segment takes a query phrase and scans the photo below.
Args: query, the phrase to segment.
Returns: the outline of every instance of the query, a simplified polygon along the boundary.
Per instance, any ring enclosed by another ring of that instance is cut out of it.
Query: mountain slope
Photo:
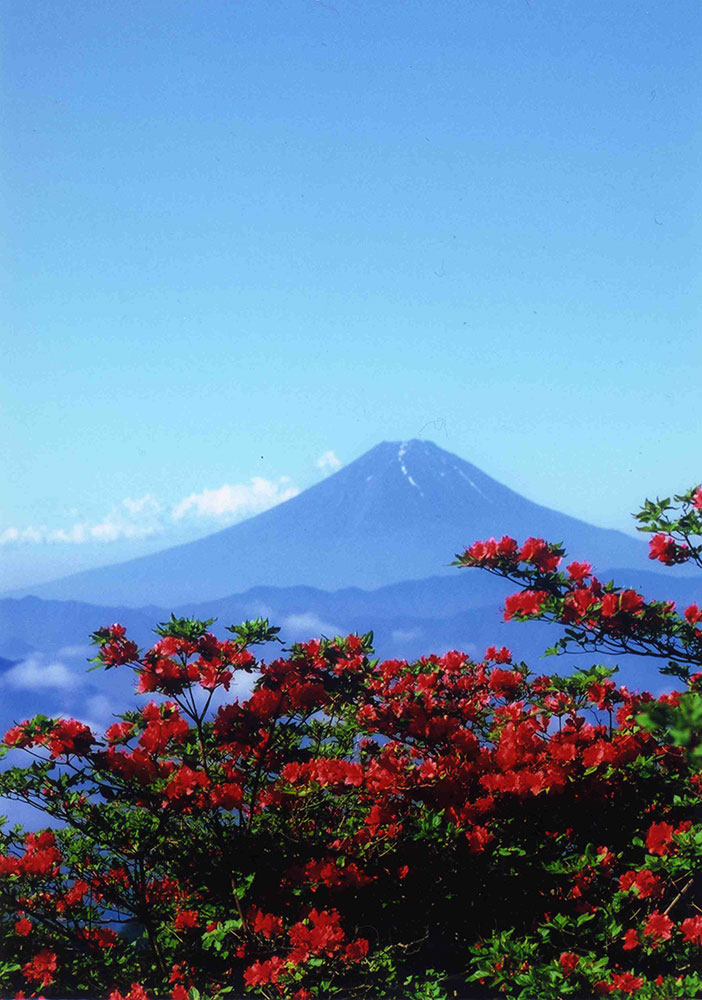
[[[545,648],[555,642],[562,630],[543,622],[520,623],[503,621],[501,606],[504,596],[515,588],[478,570],[456,570],[452,576],[402,582],[371,591],[352,588],[332,592],[301,586],[288,588],[260,587],[222,599],[175,607],[175,614],[217,619],[212,630],[223,639],[227,636],[226,626],[263,614],[282,629],[280,635],[285,644],[314,637],[374,630],[377,654],[384,658],[411,658],[455,648],[479,657],[488,645],[506,644],[518,659],[524,659],[535,672],[553,670],[564,673],[592,662],[620,663],[620,680],[632,688],[669,689],[671,680],[660,675],[661,660],[631,656],[615,658],[599,654],[565,656],[546,661],[539,659]],[[112,719],[111,714],[133,701],[130,671],[86,673],[87,659],[95,651],[87,644],[90,632],[113,621],[121,622],[143,650],[153,643],[155,624],[168,618],[169,610],[152,606],[138,609],[27,597],[0,599],[0,731],[36,711]],[[699,599],[698,579],[669,578],[667,574],[625,570],[612,573],[617,583],[635,585],[647,598],[674,599],[680,609]],[[273,645],[258,652],[268,659],[279,654],[279,646]],[[7,649],[27,651],[22,655],[8,655]]]
[[[477,467],[427,441],[414,440],[406,443],[383,442],[330,477],[282,504],[248,520],[191,543],[112,566],[95,569],[13,593],[15,597],[31,593],[44,598],[82,600],[97,604],[120,604],[135,607],[151,603],[169,607],[188,602],[210,600],[260,585],[279,586],[304,585],[331,590],[351,586],[368,588],[448,572],[453,555],[477,538],[510,533],[521,539],[534,534],[567,544],[569,557],[587,558],[600,568],[615,565],[641,567],[646,565],[646,545],[620,532],[598,528],[529,501],[480,471]]]

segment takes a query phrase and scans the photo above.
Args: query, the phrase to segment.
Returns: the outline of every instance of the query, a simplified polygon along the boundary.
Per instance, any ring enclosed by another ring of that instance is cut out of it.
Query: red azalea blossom
[[[319,911],[312,909],[308,916],[309,924],[299,922],[294,925],[288,933],[293,950],[290,954],[290,961],[296,964],[307,960],[310,955],[322,953],[332,954],[339,950],[345,936],[340,924],[339,914],[335,911]]]
[[[542,571],[547,572],[555,570],[561,561],[561,556],[552,551],[552,547],[546,543],[543,539],[530,537],[526,540],[519,552],[519,556],[521,560],[532,564]]]
[[[29,962],[25,964],[22,970],[24,976],[28,979],[38,981],[41,986],[45,986],[50,985],[53,981],[53,974],[57,969],[57,957],[55,953],[47,949],[43,949]]]
[[[612,986],[628,994],[632,994],[636,991],[643,985],[644,981],[643,977],[638,977],[629,972],[615,973],[612,977]]]
[[[637,932],[635,928],[629,928],[626,932],[623,938],[623,950],[628,951],[634,950],[640,946],[640,943]]]
[[[650,854],[662,856],[668,853],[674,832],[673,826],[665,822],[651,824],[646,839],[646,847]]]
[[[546,591],[537,591],[525,590],[517,594],[510,596],[505,601],[504,611],[503,616],[506,621],[511,619],[515,616],[526,617],[539,614],[544,604],[547,600],[549,596]]]
[[[91,945],[103,951],[115,947],[119,940],[116,932],[109,928],[81,928],[79,934],[80,937]]]
[[[248,915],[250,929],[255,933],[262,934],[265,938],[270,938],[283,932],[283,926],[281,918],[271,914],[267,914],[255,908]]]
[[[490,675],[489,685],[492,691],[499,696],[512,697],[523,683],[523,678],[519,673],[507,670],[495,669]]]
[[[147,993],[141,985],[137,983],[133,983],[128,994],[124,996],[117,990],[113,991],[109,996],[109,1000],[149,1000]]]
[[[683,920],[680,926],[684,940],[689,943],[696,944],[702,947],[702,915],[695,915],[697,916],[687,918]]]
[[[186,910],[178,912],[174,920],[174,925],[177,930],[184,930],[197,927],[199,922],[199,915],[197,911],[193,910]]]
[[[643,929],[644,934],[651,937],[655,940],[669,940],[671,936],[673,925],[672,920],[665,914],[654,911],[649,917]]]
[[[176,617],[139,661],[121,626],[110,626],[97,635],[104,666],[129,663],[142,692],[155,691],[155,700],[124,715],[98,744],[82,722],[38,716],[11,730],[9,746],[31,749],[44,763],[26,781],[33,795],[51,804],[53,815],[75,817],[75,828],[4,836],[0,856],[1,897],[9,899],[7,940],[21,959],[15,965],[35,987],[75,975],[73,950],[38,951],[56,927],[70,930],[71,948],[93,961],[93,982],[142,978],[157,995],[186,1000],[191,989],[213,995],[242,979],[253,992],[306,1000],[327,980],[363,993],[397,941],[410,942],[416,965],[429,956],[431,942],[448,933],[494,992],[528,970],[537,996],[540,983],[598,995],[631,994],[680,968],[689,969],[702,942],[702,916],[686,917],[696,892],[675,903],[680,934],[665,908],[688,880],[699,823],[689,804],[702,789],[702,776],[691,775],[689,748],[673,746],[643,724],[641,713],[684,708],[682,690],[654,697],[616,685],[604,668],[536,678],[503,647],[489,646],[480,662],[457,650],[410,660],[374,660],[368,635],[296,643],[269,662],[254,660],[241,636],[268,643],[272,632],[260,620],[231,630],[238,638],[222,642],[198,623]],[[616,647],[687,650],[680,663],[702,665],[702,611],[690,604],[683,620],[667,605],[597,581],[589,563],[571,563],[560,573],[561,548],[534,537],[519,544],[508,536],[473,544],[462,564],[485,566],[523,588],[505,601],[505,618],[538,618],[567,625],[568,642]],[[161,954],[152,954],[150,933],[129,949],[111,927],[114,915],[148,921]],[[519,924],[530,951],[528,963],[507,954],[514,907],[524,905]],[[577,935],[540,940],[543,921],[581,918]],[[237,669],[258,672],[246,696],[224,698]],[[111,1000],[145,1000],[144,987],[134,982],[126,999],[115,989]],[[677,562],[685,550],[669,538],[659,552]],[[474,899],[455,890],[469,883],[481,887]],[[83,835],[93,822],[99,837]],[[622,972],[624,957],[636,965]]]
[[[569,977],[575,970],[579,964],[580,960],[580,956],[572,952],[562,952],[559,958],[560,965],[564,976]]]
[[[628,872],[621,876],[619,880],[619,885],[622,890],[626,891],[633,888],[640,898],[652,897],[656,898],[662,894],[663,888],[662,880],[647,868],[637,872]]]
[[[106,730],[105,735],[107,742],[111,744],[127,740],[132,734],[135,728],[135,724],[131,722],[123,722],[113,724]]]
[[[586,562],[571,562],[566,568],[569,576],[573,581],[581,582],[588,577],[591,576],[592,570],[591,564]]]
[[[503,646],[499,650],[494,646],[489,646],[485,652],[484,657],[485,660],[497,663],[505,663],[511,661],[511,651]]]
[[[658,533],[649,541],[649,558],[670,565],[687,561],[691,552],[688,547],[684,545],[678,545],[673,538],[662,533]]]
[[[358,962],[368,954],[369,946],[368,940],[363,938],[356,938],[354,941],[346,945],[342,953],[342,960],[346,962]]]
[[[263,962],[255,962],[244,971],[244,981],[249,986],[265,985],[269,983],[277,983],[281,974],[285,968],[285,961],[277,955]]]
[[[603,980],[599,980],[593,984],[593,991],[596,996],[605,996],[611,994],[614,990],[614,985]]]

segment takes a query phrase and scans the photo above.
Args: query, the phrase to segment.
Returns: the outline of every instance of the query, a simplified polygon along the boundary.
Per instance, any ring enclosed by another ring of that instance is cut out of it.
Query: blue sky
[[[9,588],[206,533],[303,488],[380,441],[427,437],[537,501],[601,524],[631,529],[630,513],[645,496],[684,488],[702,478],[699,431],[702,7],[697,0],[639,2],[603,0],[225,0],[91,3],[86,0],[13,0],[5,6],[2,42],[4,247],[2,437],[0,457],[7,472],[0,500],[0,569]]]

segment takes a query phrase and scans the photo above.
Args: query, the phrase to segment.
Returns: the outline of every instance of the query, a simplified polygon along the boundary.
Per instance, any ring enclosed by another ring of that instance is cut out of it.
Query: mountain
[[[152,603],[168,608],[194,601],[208,601],[258,586],[307,586],[329,590],[349,587],[376,588],[399,581],[457,572],[448,567],[454,555],[476,539],[509,533],[521,540],[533,534],[567,545],[569,557],[589,559],[599,569],[614,565],[641,568],[648,564],[646,544],[617,531],[599,528],[530,501],[483,473],[480,469],[428,441],[384,442],[326,479],[276,507],[202,539],[119,564],[86,571],[15,592],[12,596],[31,594],[45,598],[137,607]]]
[[[631,656],[571,655],[549,660],[540,659],[545,648],[554,643],[561,630],[544,622],[503,622],[501,608],[504,598],[514,587],[479,570],[455,570],[452,576],[400,582],[371,591],[351,587],[332,592],[304,586],[281,588],[260,586],[222,599],[175,606],[175,614],[217,619],[211,630],[224,639],[227,626],[261,614],[280,627],[283,644],[315,637],[374,630],[376,653],[382,658],[408,658],[458,649],[478,658],[489,645],[507,645],[518,659],[524,659],[534,671],[570,673],[576,666],[594,662],[620,663],[620,680],[631,688],[659,691],[671,688],[671,679],[660,675],[661,660]],[[88,658],[95,652],[87,641],[91,631],[118,620],[143,650],[154,642],[154,625],[168,618],[170,609],[152,606],[144,608],[101,606],[72,601],[55,601],[31,597],[0,599],[0,733],[20,719],[36,713],[76,715],[103,727],[113,721],[113,714],[134,703],[130,671],[86,672]],[[680,609],[699,599],[698,580],[669,578],[665,573],[625,570],[612,573],[618,584],[637,585],[647,598],[674,599]],[[259,652],[265,659],[278,655],[280,647],[273,643]],[[8,647],[25,653],[10,660],[4,652]]]

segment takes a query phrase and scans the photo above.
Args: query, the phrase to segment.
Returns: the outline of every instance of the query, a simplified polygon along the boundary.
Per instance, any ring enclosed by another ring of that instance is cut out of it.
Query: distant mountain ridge
[[[302,585],[327,590],[354,587],[373,589],[398,582],[454,572],[448,568],[454,554],[476,539],[508,533],[520,539],[536,534],[567,546],[569,558],[586,558],[599,568],[617,565],[641,569],[648,564],[646,544],[617,531],[599,528],[527,500],[468,462],[425,440],[381,443],[347,466],[293,498],[254,517],[199,540],[116,565],[98,568],[13,592],[10,596],[34,595],[49,599],[86,601],[92,604],[138,607],[151,604],[167,607],[214,600],[259,586],[285,587]]]
[[[384,657],[412,658],[454,647],[476,656],[490,644],[505,644],[538,671],[539,657],[561,632],[553,626],[539,622],[527,623],[503,622],[501,607],[505,596],[515,587],[482,571],[460,569],[451,576],[405,581],[368,591],[357,588],[328,591],[302,586],[281,588],[263,586],[215,600],[180,605],[173,608],[100,606],[76,601],[55,601],[32,597],[0,599],[0,676],[16,664],[36,659],[38,663],[72,660],[82,678],[88,656],[92,654],[87,637],[98,627],[119,621],[143,649],[155,642],[154,626],[171,614],[217,619],[212,631],[226,638],[225,627],[259,615],[269,617],[273,625],[281,626],[281,637],[286,644],[324,634],[375,631],[377,653]],[[617,584],[636,587],[647,599],[674,599],[680,609],[700,599],[700,581],[695,578],[677,578],[647,570],[614,569],[611,574]],[[658,675],[661,662],[634,657],[624,657],[622,679],[632,686],[656,688],[669,683]],[[577,664],[578,657],[567,656],[550,662],[542,668],[568,672]],[[21,691],[13,691],[4,711],[13,713],[5,719],[0,705],[0,721],[8,724],[15,718]],[[101,674],[91,674],[96,690],[108,685]],[[278,655],[278,646],[265,651],[265,657]],[[595,662],[607,659],[599,655],[585,658]]]

